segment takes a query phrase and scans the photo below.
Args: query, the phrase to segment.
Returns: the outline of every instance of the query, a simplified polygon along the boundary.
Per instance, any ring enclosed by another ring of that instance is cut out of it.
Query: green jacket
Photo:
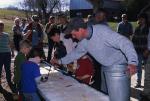
[[[19,52],[16,57],[14,63],[14,83],[18,84],[20,82],[21,76],[21,67],[22,63],[23,63],[27,60],[25,54],[24,54],[20,52]]]

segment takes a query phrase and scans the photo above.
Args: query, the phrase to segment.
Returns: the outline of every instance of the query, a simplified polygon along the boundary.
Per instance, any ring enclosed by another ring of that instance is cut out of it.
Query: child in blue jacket
[[[40,82],[41,75],[40,73],[40,69],[38,64],[40,63],[42,55],[38,49],[32,49],[29,54],[28,59],[27,61],[22,64],[21,69],[21,90],[23,93],[25,101],[40,101],[40,99],[37,93],[37,83]]]

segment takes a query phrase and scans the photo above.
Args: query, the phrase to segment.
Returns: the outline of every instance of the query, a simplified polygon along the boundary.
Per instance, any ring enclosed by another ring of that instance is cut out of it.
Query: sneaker
[[[138,84],[134,87],[136,88],[140,88],[143,87],[139,84]]]

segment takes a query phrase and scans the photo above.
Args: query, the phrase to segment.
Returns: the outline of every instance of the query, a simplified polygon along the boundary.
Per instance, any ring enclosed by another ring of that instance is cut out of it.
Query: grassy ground
[[[10,34],[11,36],[12,34],[12,27],[14,23],[14,21],[13,20],[1,19],[4,23],[5,25],[4,31]]]
[[[25,13],[22,12],[24,11],[11,10],[4,9],[0,9],[1,14],[0,12],[0,18],[13,19],[15,17],[19,17],[17,16],[21,17],[25,17]]]
[[[117,30],[117,28],[118,22],[110,22],[108,23],[111,28],[115,31]],[[133,26],[133,28],[134,30],[137,25],[137,23],[135,22],[131,22]]]
[[[5,27],[4,31],[10,34],[11,37],[12,35],[12,27],[14,23],[14,21],[13,21],[15,17],[19,17],[24,18],[25,17],[25,13],[21,11],[12,10],[0,9],[0,21],[1,19],[4,23],[5,25]]]

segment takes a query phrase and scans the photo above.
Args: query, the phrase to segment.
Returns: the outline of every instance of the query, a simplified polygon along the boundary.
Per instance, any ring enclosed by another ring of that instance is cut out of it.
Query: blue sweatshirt
[[[107,26],[98,24],[99,25],[93,25],[93,31],[90,39],[84,39],[78,43],[78,44],[77,48],[63,58],[59,60],[59,63],[66,64],[67,64],[75,60],[80,58],[82,56],[88,52],[89,53],[100,63],[104,66],[110,66],[124,64],[130,64],[137,65],[138,63],[138,59],[137,54],[133,46],[132,42],[125,37],[113,31]]]

